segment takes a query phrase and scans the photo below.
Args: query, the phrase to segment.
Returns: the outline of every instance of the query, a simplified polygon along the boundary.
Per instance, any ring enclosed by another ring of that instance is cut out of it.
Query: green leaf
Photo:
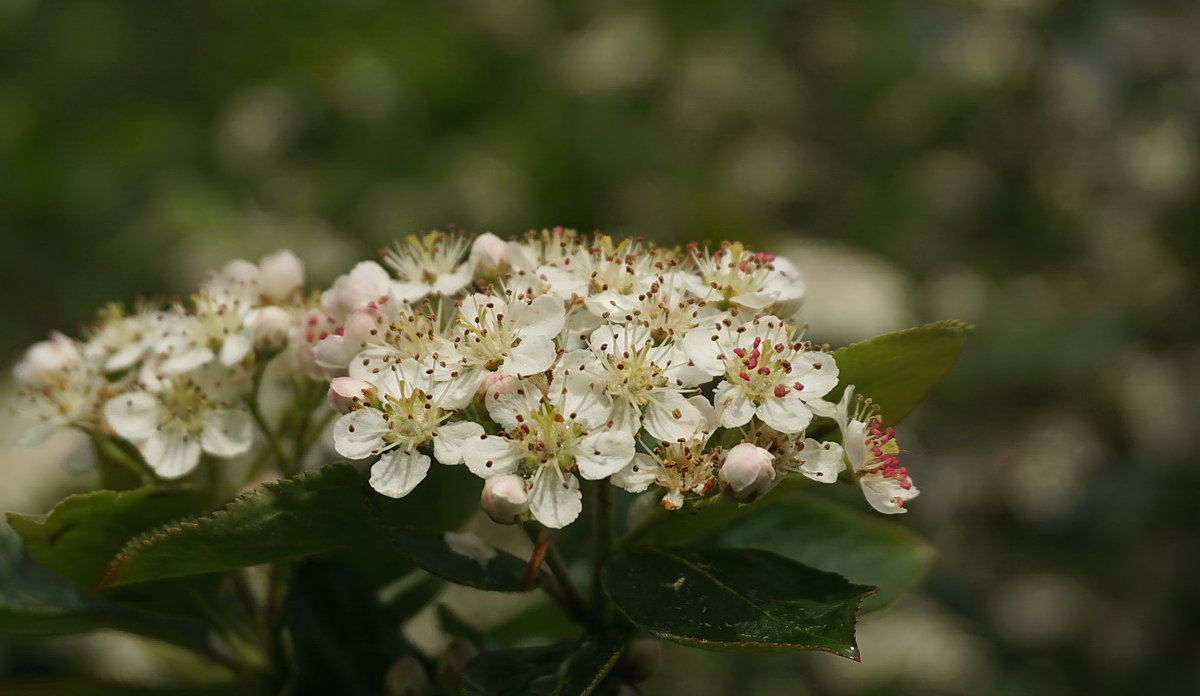
[[[876,588],[852,584],[840,576],[820,571],[767,551],[748,549],[649,548],[628,550],[611,558],[602,571],[602,587],[615,604],[633,623],[659,637],[694,647],[731,650],[821,650],[857,660],[858,651],[853,634],[859,606]]]
[[[23,552],[20,538],[8,527],[0,525],[0,632],[27,635],[49,635],[82,632],[96,628],[95,612],[96,607],[93,601],[37,565]]]
[[[104,577],[111,559],[133,537],[168,522],[204,509],[205,497],[199,491],[149,486],[125,491],[102,490],[70,496],[61,501],[46,515],[20,515],[9,513],[9,524],[23,540],[27,553],[42,566],[86,591],[94,591]]]
[[[657,544],[674,545],[690,542],[705,547],[753,548],[770,551],[806,565],[836,573],[855,583],[879,587],[879,592],[865,600],[864,612],[881,608],[918,583],[925,575],[935,556],[933,548],[919,536],[894,521],[870,512],[859,512],[841,504],[823,499],[802,489],[813,486],[804,480],[801,485],[781,487],[752,505],[718,504],[706,507],[694,514],[679,512],[665,514],[647,538]]]
[[[216,512],[161,528],[131,540],[118,553],[107,569],[104,584],[115,587],[150,581],[216,572],[265,563],[292,560],[353,548],[375,553],[374,564],[384,564],[400,573],[410,568],[407,562],[394,562],[401,554],[420,567],[450,581],[484,590],[517,592],[532,589],[524,580],[525,561],[477,542],[474,546],[450,543],[455,537],[410,529],[406,507],[390,505],[368,488],[359,472],[349,465],[336,465],[265,485],[232,501]],[[383,543],[390,540],[393,553]],[[378,586],[378,578],[367,579]]]
[[[474,535],[453,533],[429,534],[391,529],[389,534],[398,549],[409,556],[418,566],[431,573],[452,582],[482,590],[502,592],[526,592],[536,587],[536,581],[532,584],[527,583],[524,576],[527,563],[508,553],[486,545]]]
[[[265,563],[304,558],[366,541],[362,536],[372,530],[361,476],[353,467],[338,464],[292,478],[264,484],[254,491],[237,498],[213,513],[168,526],[130,541],[117,555],[108,568],[105,584],[113,586],[222,571]]]
[[[911,411],[925,396],[932,387],[952,366],[964,348],[967,337],[975,330],[973,326],[957,321],[942,321],[879,336],[835,350],[833,354],[839,369],[839,385],[825,398],[835,402],[840,399],[846,385],[856,385],[856,393],[872,398],[880,407],[883,420],[888,423],[896,423]]]

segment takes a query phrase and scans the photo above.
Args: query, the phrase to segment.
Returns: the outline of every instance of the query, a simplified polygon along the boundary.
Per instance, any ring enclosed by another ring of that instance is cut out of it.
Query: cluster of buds
[[[555,228],[507,241],[488,233],[474,238],[437,232],[405,238],[375,261],[362,261],[322,293],[304,294],[301,263],[285,251],[254,264],[236,260],[211,277],[187,305],[108,314],[82,343],[58,335],[33,347],[15,372],[30,408],[44,426],[68,424],[115,434],[135,444],[158,476],[179,477],[194,468],[202,452],[217,457],[236,457],[250,449],[253,432],[247,389],[264,360],[276,358],[296,377],[328,383],[328,404],[340,415],[332,426],[332,446],[345,459],[370,461],[370,485],[387,497],[409,496],[436,463],[464,467],[483,480],[481,504],[489,516],[505,525],[530,519],[556,529],[575,521],[583,507],[580,480],[604,480],[633,493],[656,490],[663,507],[675,510],[707,496],[724,495],[750,503],[792,474],[827,484],[848,476],[861,484],[868,502],[880,512],[897,513],[918,492],[898,460],[894,432],[883,428],[876,411],[846,386],[839,404],[827,399],[839,386],[838,365],[826,347],[808,341],[795,318],[805,289],[797,269],[784,259],[751,251],[739,243],[672,248]],[[815,421],[841,426],[841,443],[808,437]]]

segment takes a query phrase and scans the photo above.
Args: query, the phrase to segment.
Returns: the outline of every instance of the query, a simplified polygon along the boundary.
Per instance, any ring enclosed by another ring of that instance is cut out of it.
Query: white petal
[[[389,432],[390,428],[381,411],[368,407],[362,408],[342,416],[335,422],[333,435],[335,450],[341,455],[350,459],[362,459],[377,454],[387,446],[382,437]]]
[[[536,271],[536,275],[547,285],[554,296],[569,300],[573,295],[586,296],[588,288],[587,282],[575,275],[551,266],[543,266]]]
[[[493,436],[478,437],[462,442],[461,449],[463,460],[470,471],[481,478],[486,478],[499,474],[506,474],[515,470],[517,464],[520,460],[522,451],[519,445],[503,437]]]
[[[198,464],[201,453],[201,447],[197,437],[189,436],[181,425],[174,425],[158,431],[148,438],[140,448],[146,462],[160,477],[170,479],[182,477],[192,471]]]
[[[866,446],[866,424],[858,420],[850,420],[843,430],[843,444],[847,460],[855,470],[862,469],[865,464],[867,451]]]
[[[800,465],[794,469],[812,480],[824,483],[832,483],[836,481],[840,472],[844,470],[844,450],[838,443],[828,442],[820,442],[811,438],[806,438],[803,442],[804,447],[797,456]]]
[[[598,316],[608,318],[613,321],[625,321],[627,315],[639,307],[641,303],[636,296],[621,294],[614,291],[605,291],[587,298],[585,302],[589,311]]]
[[[576,519],[582,510],[582,497],[577,480],[572,474],[562,474],[552,465],[546,465],[541,467],[535,476],[532,486],[530,504],[530,510],[536,520],[545,526],[551,528],[562,528]]]
[[[722,375],[725,371],[724,362],[717,357],[721,354],[720,341],[712,338],[721,335],[710,324],[690,330],[683,338],[680,345],[692,363],[698,368],[712,376]]]
[[[556,351],[553,341],[549,338],[538,336],[531,336],[522,339],[518,345],[510,349],[509,354],[499,369],[502,372],[522,377],[529,376],[543,372],[551,367],[556,357]]]
[[[516,302],[509,307],[505,322],[515,333],[523,338],[538,336],[546,338],[554,338],[562,331],[565,321],[565,312],[561,300],[547,295],[541,295],[534,299],[532,303]]]
[[[812,420],[812,413],[796,391],[788,391],[782,399],[770,396],[756,409],[755,413],[762,421],[779,432],[791,434],[802,432]]]
[[[222,365],[231,366],[241,362],[253,348],[253,342],[250,336],[243,333],[238,333],[227,336],[220,350],[219,359]]]
[[[629,464],[610,477],[610,481],[615,485],[631,493],[641,493],[648,489],[650,485],[656,481],[658,472],[661,468],[653,458],[646,454],[639,453],[635,455]]]
[[[634,438],[630,433],[622,430],[612,430],[594,433],[585,437],[575,445],[575,461],[582,477],[589,480],[597,480],[611,475],[619,471],[632,460],[635,450]]]
[[[200,438],[200,443],[203,450],[219,457],[233,457],[244,453],[249,450],[253,441],[253,429],[251,419],[247,412],[227,409],[212,412],[205,421]]]
[[[162,414],[162,406],[157,398],[144,392],[131,392],[113,397],[103,407],[105,418],[116,434],[132,442],[139,442],[148,438],[155,433],[158,428]]]
[[[865,498],[872,507],[879,512],[886,514],[900,514],[908,512],[903,503],[916,497],[920,493],[914,485],[905,490],[896,478],[888,479],[879,474],[869,474],[860,477],[859,481]]]
[[[466,407],[475,397],[482,383],[490,373],[485,369],[480,368],[471,370],[464,370],[456,377],[450,378],[446,381],[434,382],[430,396],[437,407],[449,410],[456,410]]]
[[[463,263],[452,273],[445,273],[438,276],[435,280],[431,289],[433,293],[444,295],[453,295],[462,289],[472,280],[474,272],[472,265],[468,263]]]
[[[470,421],[460,421],[439,426],[433,433],[434,449],[434,456],[441,463],[445,465],[455,465],[463,463],[463,448],[471,446],[471,440],[479,440],[480,436],[484,434],[484,429],[480,424]]]
[[[185,347],[173,354],[161,364],[160,368],[162,372],[169,374],[179,374],[191,371],[213,360],[215,356],[212,350],[200,345],[194,345]]]
[[[804,388],[800,395],[807,399],[821,397],[829,393],[838,383],[839,370],[832,355],[823,352],[813,351],[807,351],[799,354],[793,362],[793,372],[789,374],[788,379],[802,384]]]
[[[646,408],[644,423],[647,432],[660,441],[672,442],[682,439],[691,439],[707,426],[706,415],[681,394],[673,391],[660,391],[654,393]]]
[[[755,413],[754,404],[744,395],[740,389],[728,382],[721,382],[717,387],[714,393],[714,404],[719,416],[721,425],[725,427],[739,427],[749,422]]]
[[[418,452],[404,452],[397,449],[386,453],[372,466],[369,481],[372,488],[383,495],[393,498],[400,498],[408,494],[426,477],[431,461],[429,457]]]
[[[542,391],[533,383],[509,377],[496,383],[494,388],[488,387],[485,398],[485,404],[491,418],[507,430],[513,430],[534,410],[541,405]]]

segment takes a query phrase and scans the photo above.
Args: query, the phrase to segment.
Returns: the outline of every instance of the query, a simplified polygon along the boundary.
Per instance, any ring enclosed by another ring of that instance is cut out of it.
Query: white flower
[[[384,302],[393,294],[395,283],[384,268],[374,261],[364,261],[359,263],[348,273],[337,278],[332,287],[321,294],[321,308],[337,322],[344,321],[351,313],[366,308],[368,304]]]
[[[661,441],[672,441],[691,438],[705,423],[704,415],[682,393],[710,379],[706,373],[691,366],[683,352],[673,343],[654,344],[648,328],[635,324],[624,326],[603,325],[592,332],[588,341],[588,349],[573,351],[564,355],[560,364],[573,370],[591,375],[602,383],[604,391],[613,401],[612,421],[620,428],[636,434],[643,426],[655,438]]]
[[[416,449],[433,441],[435,455],[444,464],[457,464],[462,459],[458,452],[461,440],[483,434],[479,424],[464,422],[442,425],[455,409],[461,408],[473,397],[474,389],[464,390],[462,384],[454,381],[439,382],[418,362],[410,359],[390,366],[376,382],[377,400],[341,416],[334,425],[334,443],[336,452],[350,459],[362,459],[379,455],[379,460],[372,466],[370,483],[376,491],[393,498],[405,497],[427,475],[431,459]]]
[[[526,482],[522,477],[515,474],[504,474],[490,477],[485,480],[481,498],[481,506],[491,519],[501,524],[514,524],[525,517],[529,510],[530,497]]]
[[[845,457],[855,474],[869,504],[879,512],[893,514],[906,512],[905,503],[920,494],[897,456],[899,452],[894,430],[890,427],[883,429],[877,410],[867,405],[851,410],[854,386],[849,385],[837,407],[835,417],[843,433]]]
[[[833,416],[833,405],[821,399],[837,385],[838,369],[832,356],[802,343],[794,342],[785,323],[777,317],[767,315],[737,327],[729,320],[692,330],[684,338],[682,346],[695,365],[713,375],[724,375],[725,380],[715,389],[714,402],[724,427],[740,427],[756,416],[775,430],[789,434],[803,432],[815,414]]]
[[[776,472],[772,463],[775,457],[768,451],[751,443],[742,443],[735,446],[727,452],[720,473],[725,490],[737,500],[743,502],[751,502],[770,489],[776,477]]]
[[[531,514],[546,527],[559,528],[574,521],[583,507],[574,470],[587,479],[601,479],[620,471],[634,456],[633,434],[606,426],[612,407],[611,401],[588,375],[564,372],[556,375],[547,396],[533,382],[502,375],[492,380],[485,393],[485,403],[491,418],[504,429],[506,436],[484,435],[461,450],[465,463],[472,472],[484,478],[515,472],[529,482]]]
[[[442,295],[453,295],[467,286],[473,278],[473,268],[469,262],[464,262],[467,244],[464,238],[434,231],[421,237],[410,236],[387,251],[383,261],[396,273],[399,280],[393,287],[393,294],[398,300],[413,301],[431,294]]]
[[[111,305],[101,312],[101,321],[93,330],[91,336],[83,348],[87,356],[102,363],[104,371],[112,373],[122,371],[132,367],[142,360],[148,351],[163,337],[165,329],[171,325],[172,318],[162,311],[145,309],[128,316],[119,305]]]
[[[13,375],[20,388],[17,416],[19,420],[19,443],[27,446],[39,443],[58,427],[70,424],[95,427],[97,398],[107,384],[99,361],[88,357],[78,343],[65,335],[56,332],[47,340],[36,343],[27,350],[23,359],[13,370]]]
[[[374,385],[368,382],[349,377],[338,377],[331,380],[327,395],[327,401],[332,409],[342,414],[346,414],[364,405],[370,405],[377,402],[377,391]]]
[[[686,440],[660,443],[649,451],[637,453],[628,465],[611,477],[612,484],[632,493],[645,492],[652,483],[667,490],[659,504],[670,511],[684,506],[686,495],[706,495],[713,486],[724,451],[721,447],[708,448],[707,440],[719,426],[716,412],[702,395],[689,397],[688,402],[704,416],[704,424],[693,436]]]
[[[249,450],[253,439],[252,421],[245,409],[231,406],[221,392],[229,387],[218,383],[217,372],[211,369],[195,375],[179,375],[168,380],[160,392],[132,391],[114,396],[104,404],[103,413],[113,431],[136,446],[152,470],[162,478],[178,478],[186,475],[197,466],[202,452],[224,458],[237,456]]]
[[[700,277],[692,284],[693,292],[703,299],[715,302],[724,300],[731,304],[754,310],[780,313],[790,317],[798,309],[804,295],[805,286],[796,267],[785,259],[764,253],[753,253],[740,243],[727,243],[710,255],[694,254],[694,261]]]
[[[552,297],[543,295],[530,300],[514,299],[510,302],[500,297],[473,293],[459,303],[456,329],[444,351],[451,363],[459,363],[470,373],[481,378],[491,369],[515,376],[528,376],[543,372],[551,367],[557,355],[554,339],[563,330],[565,317],[562,302]]]
[[[845,467],[843,462],[844,454],[842,446],[837,443],[818,441],[812,438],[805,438],[793,444],[791,458],[780,467],[799,473],[812,480],[824,483],[832,483],[836,481],[839,474]]]

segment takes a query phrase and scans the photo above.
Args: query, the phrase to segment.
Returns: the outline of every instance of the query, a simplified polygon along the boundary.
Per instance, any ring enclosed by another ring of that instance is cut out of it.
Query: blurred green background
[[[7,365],[51,328],[74,329],[107,300],[184,293],[223,260],[291,247],[309,261],[312,280],[322,284],[399,235],[448,225],[505,236],[556,224],[669,241],[739,239],[794,258],[809,275],[811,335],[836,345],[916,322],[958,317],[980,326],[962,362],[900,434],[922,496],[901,521],[933,539],[941,558],[922,590],[862,623],[863,665],[820,654],[748,658],[669,651],[666,669],[647,686],[647,694],[1192,694],[1200,692],[1200,476],[1197,441],[1200,334],[1196,273],[1200,258],[1200,6],[1196,2],[1041,0],[798,2],[553,2],[549,0],[91,1],[0,0],[0,311],[0,354]],[[121,657],[85,660],[65,642],[0,645],[0,675],[62,669],[122,671]]]

